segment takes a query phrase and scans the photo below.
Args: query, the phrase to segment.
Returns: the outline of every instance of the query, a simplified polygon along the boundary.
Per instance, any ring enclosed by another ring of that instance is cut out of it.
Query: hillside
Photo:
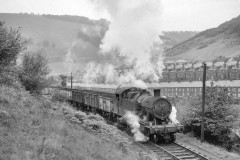
[[[52,74],[67,73],[73,72],[77,70],[83,66],[86,62],[93,61],[103,62],[111,60],[111,58],[98,54],[99,50],[99,46],[104,35],[108,28],[110,22],[106,20],[102,19],[98,20],[91,20],[87,17],[62,15],[63,16],[48,15],[20,14],[0,13],[0,21],[4,21],[6,26],[16,28],[21,27],[22,36],[29,40],[28,49],[34,51],[39,50],[43,50],[47,54],[52,72]],[[166,49],[170,48],[188,39],[197,34],[196,32],[187,32],[164,32],[160,37],[163,41],[163,48]]]
[[[160,39],[164,42],[163,43],[164,50],[166,50],[173,47],[178,44],[187,40],[190,38],[191,38],[197,34],[199,32],[193,31],[164,31],[162,35],[160,35]]]
[[[21,14],[16,14],[0,13],[0,21],[4,21],[6,26],[16,28],[21,27],[22,36],[29,40],[30,42],[28,46],[28,50],[44,50],[47,55],[49,59],[50,65],[54,72],[60,72],[60,73],[68,71],[69,64],[76,61],[80,64],[88,60],[96,59],[96,53],[98,50],[101,40],[105,33],[108,28],[108,24],[109,22],[103,19],[99,20],[91,20],[85,17],[75,16],[63,16],[43,15]]]
[[[139,159],[140,150],[132,145],[133,140],[114,126],[108,125],[100,115],[87,115],[80,111],[74,109],[66,103],[54,102],[42,96],[35,97],[31,95],[26,91],[4,86],[0,86],[0,158],[2,160],[50,160],[71,160],[80,159],[97,160],[101,159],[110,160],[114,159],[119,160],[124,159],[128,160]]]
[[[178,58],[185,59],[200,60],[213,59],[220,56],[231,57],[236,57],[240,55],[240,16],[238,16],[238,17],[231,20],[220,25],[219,27],[206,30],[202,32],[201,32],[188,40],[175,46],[175,47],[168,49],[165,53],[168,58],[173,59],[180,59]]]

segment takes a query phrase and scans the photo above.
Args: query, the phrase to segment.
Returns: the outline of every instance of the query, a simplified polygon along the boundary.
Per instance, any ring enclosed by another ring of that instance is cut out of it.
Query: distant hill
[[[85,17],[77,16],[68,16],[42,15],[22,14],[18,14],[0,13],[0,21],[4,21],[6,26],[16,28],[21,27],[22,36],[29,40],[30,42],[28,46],[28,50],[44,50],[48,57],[51,66],[53,71],[60,72],[67,72],[66,67],[67,63],[64,67],[63,63],[61,63],[66,61],[68,57],[66,55],[71,56],[71,61],[78,62],[78,64],[98,58],[96,57],[96,53],[98,50],[100,42],[108,28],[109,22],[103,19],[97,20],[91,20]]]
[[[206,30],[183,42],[165,51],[166,56],[170,59],[177,59],[181,58],[182,59],[201,60],[205,60],[209,59],[210,60],[221,56],[224,57],[235,57],[240,56],[240,16],[237,17],[220,25],[219,27]]]
[[[82,67],[86,62],[93,61],[99,61],[103,62],[109,60],[109,57],[103,57],[103,55],[98,54],[99,50],[99,46],[103,37],[108,29],[110,22],[104,19],[96,20],[92,20],[86,17],[76,16],[63,15],[59,16],[55,15],[44,15],[24,14],[0,13],[0,21],[4,21],[6,26],[16,28],[21,27],[22,35],[24,37],[30,41],[28,49],[33,51],[38,50],[44,50],[48,57],[51,68],[52,68],[53,74],[58,73],[68,73],[71,71],[75,71]],[[163,47],[166,49],[170,48],[177,44],[182,42],[187,39],[197,34],[196,32],[164,32],[160,37],[163,41]]]
[[[163,42],[164,50],[166,50],[173,47],[178,44],[182,42],[187,40],[187,39],[191,38],[200,32],[192,31],[164,31],[162,35],[160,35],[160,38]]]

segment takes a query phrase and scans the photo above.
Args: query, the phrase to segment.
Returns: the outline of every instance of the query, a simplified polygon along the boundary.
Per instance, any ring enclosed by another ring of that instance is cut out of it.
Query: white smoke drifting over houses
[[[146,136],[143,135],[139,129],[140,129],[140,125],[139,122],[140,118],[132,112],[128,111],[127,111],[123,118],[124,118],[124,119],[131,128],[131,132],[135,135],[134,136],[135,141],[139,141],[144,142],[148,140]]]
[[[64,64],[67,69],[67,73],[69,73],[73,71],[73,63],[74,63],[72,54],[71,49],[75,44],[76,43],[74,40],[74,43],[73,41],[71,45],[68,49],[68,51],[65,58],[65,63]]]
[[[176,119],[177,115],[176,116],[177,111],[175,107],[176,106],[172,106],[172,111],[169,116],[169,119],[175,124],[179,124],[179,121]]]
[[[133,83],[141,84],[144,88],[144,82],[157,82],[161,76],[162,71],[163,67],[162,56],[162,50],[160,46],[161,42],[159,36],[161,33],[161,5],[160,0],[92,0],[94,2],[103,8],[108,12],[111,17],[111,22],[109,28],[104,37],[100,46],[100,50],[101,54],[105,55],[109,55],[117,54],[117,56],[122,57],[122,64],[127,66],[129,65],[133,66],[131,70],[127,73],[120,75],[116,73],[108,73],[111,72],[117,72],[113,69],[117,64],[102,64],[101,68],[97,62],[93,62],[88,65],[92,66],[96,66],[99,68],[93,67],[98,70],[100,67],[102,72],[108,75],[104,79],[104,83],[117,83],[124,82],[128,84]],[[88,66],[85,78],[85,80],[90,77],[91,80],[87,80],[92,82],[97,81],[93,78],[99,78],[89,75],[93,72],[93,68]],[[101,74],[96,74],[101,77]],[[95,72],[99,73],[98,71],[94,71]]]

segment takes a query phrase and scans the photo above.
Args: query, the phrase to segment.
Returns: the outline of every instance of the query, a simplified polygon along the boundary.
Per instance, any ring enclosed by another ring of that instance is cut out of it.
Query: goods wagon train
[[[68,101],[74,105],[75,107],[93,111],[93,112],[97,112],[115,122],[125,115],[127,111],[133,112],[140,117],[140,130],[145,136],[149,137],[149,141],[161,141],[170,142],[175,141],[175,133],[183,131],[183,125],[175,124],[168,118],[172,110],[172,105],[166,98],[160,97],[160,90],[154,90],[154,96],[150,95],[148,91],[140,88],[132,87],[125,87],[114,89],[87,88],[75,89],[52,87],[45,91],[50,92],[57,90],[67,95]]]

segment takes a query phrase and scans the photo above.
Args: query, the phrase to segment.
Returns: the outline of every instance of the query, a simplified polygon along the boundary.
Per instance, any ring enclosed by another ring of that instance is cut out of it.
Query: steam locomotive
[[[96,88],[88,88],[72,89],[66,88],[52,87],[51,90],[57,90],[68,96],[67,97],[69,102],[73,104],[73,106],[87,110],[91,110],[92,112],[96,112],[113,121],[117,121],[123,117],[127,111],[129,111],[139,116],[140,118],[140,131],[152,141],[157,142],[161,141],[170,142],[175,141],[175,133],[183,131],[183,125],[175,124],[168,118],[172,110],[172,106],[169,100],[160,96],[160,90],[154,90],[154,97],[146,90],[140,88],[134,87],[120,87],[116,89]]]

